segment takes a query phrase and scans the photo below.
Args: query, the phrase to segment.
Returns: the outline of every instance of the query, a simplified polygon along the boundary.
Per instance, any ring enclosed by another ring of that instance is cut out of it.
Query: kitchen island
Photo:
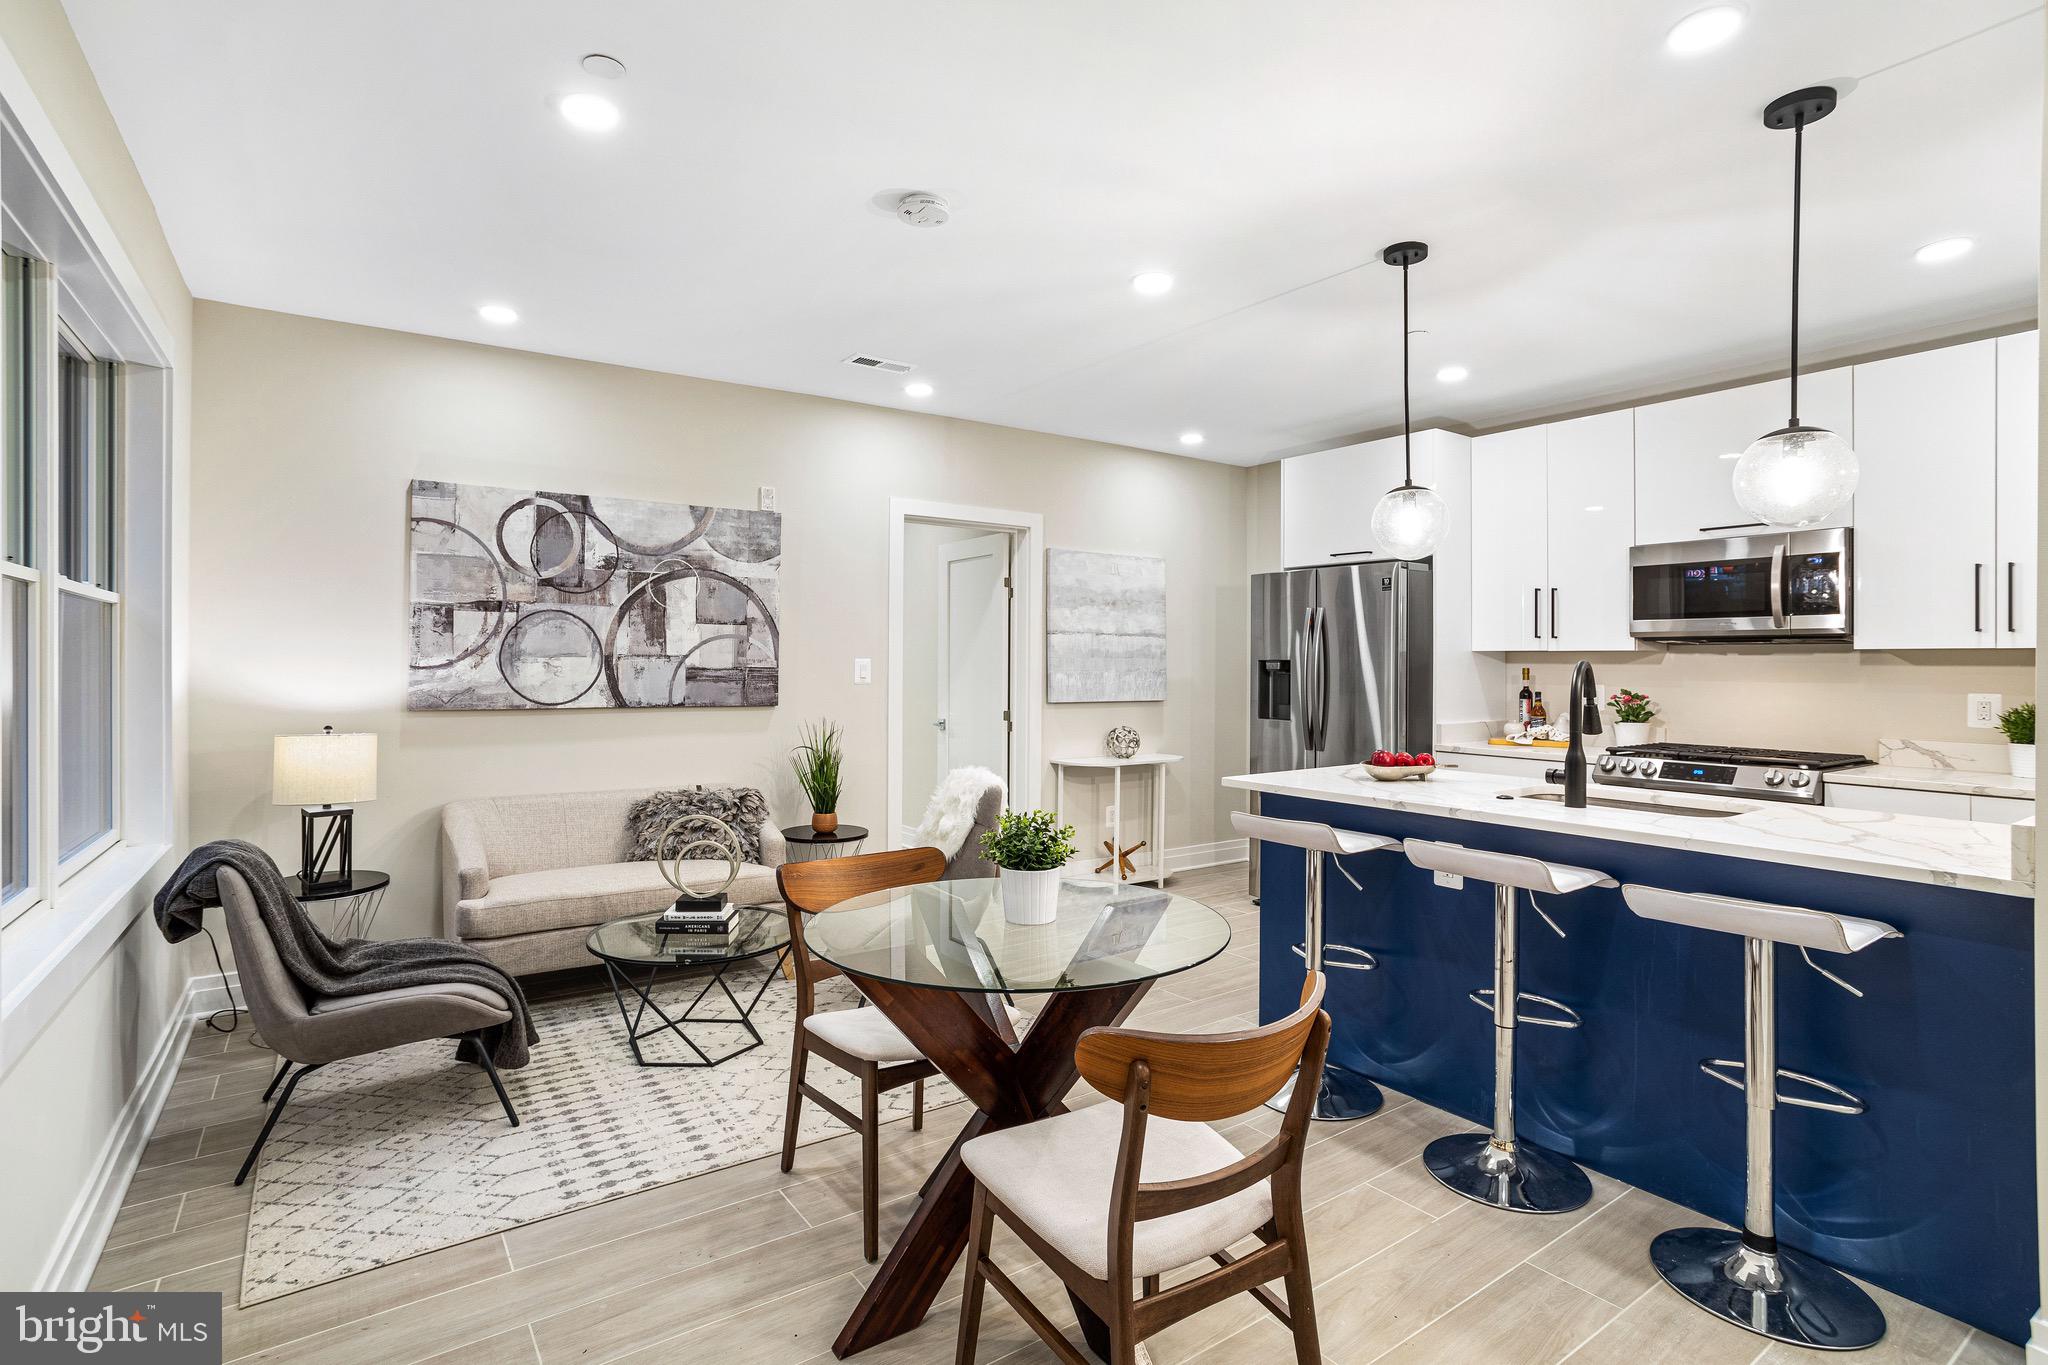
[[[1623,882],[1742,897],[1884,920],[1905,936],[1826,965],[1865,993],[1857,1000],[1808,970],[1791,948],[1778,953],[1779,1064],[1847,1087],[1869,1106],[1860,1118],[1781,1106],[1777,1123],[1779,1235],[1853,1274],[2011,1340],[2023,1341],[2037,1301],[2033,1149],[2032,828],[1597,787],[1587,810],[1563,809],[1554,786],[1508,777],[1442,771],[1425,780],[1382,784],[1356,769],[1328,768],[1227,778],[1225,786],[1258,793],[1260,813],[1396,837],[1444,841],[1598,869]],[[1522,1137],[1726,1223],[1740,1221],[1745,1183],[1742,1097],[1699,1071],[1704,1058],[1742,1057],[1741,940],[1635,917],[1614,889],[1542,898],[1568,939],[1525,914],[1519,943],[1523,990],[1557,998],[1584,1016],[1583,1029],[1523,1028],[1516,1099]],[[1492,1027],[1467,994],[1491,981],[1491,887],[1446,888],[1395,851],[1346,858],[1362,890],[1336,874],[1325,878],[1327,940],[1373,952],[1378,971],[1330,973],[1331,1060],[1481,1124],[1491,1112]],[[1297,849],[1262,848],[1260,1017],[1284,1016],[1298,993],[1305,865]]]

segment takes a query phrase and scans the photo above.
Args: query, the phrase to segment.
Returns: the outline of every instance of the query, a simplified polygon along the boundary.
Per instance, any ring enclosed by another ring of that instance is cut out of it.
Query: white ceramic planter
[[[1616,721],[1613,725],[1613,742],[1615,746],[1635,746],[1651,743],[1654,722],[1622,722]]]
[[[2032,779],[2036,776],[2036,746],[2032,744],[2010,744],[2009,749],[2011,774],[2017,777]]]
[[[1005,919],[1010,923],[1022,925],[1042,925],[1052,923],[1056,918],[1062,869],[1026,870],[998,868],[1000,891]]]

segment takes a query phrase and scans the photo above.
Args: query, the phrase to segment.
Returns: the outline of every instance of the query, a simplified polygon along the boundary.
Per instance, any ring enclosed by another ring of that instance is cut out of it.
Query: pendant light
[[[1830,86],[1801,89],[1771,102],[1763,116],[1767,128],[1794,131],[1790,356],[1790,410],[1787,425],[1757,439],[1742,455],[1733,474],[1733,491],[1738,504],[1749,514],[1771,525],[1798,528],[1811,526],[1831,515],[1852,497],[1859,481],[1859,462],[1849,443],[1837,433],[1801,423],[1798,414],[1799,353],[1798,348],[1803,128],[1835,111],[1838,93]]]
[[[1412,473],[1412,439],[1409,387],[1409,309],[1408,268],[1428,257],[1427,245],[1411,241],[1389,245],[1382,253],[1383,261],[1402,270],[1404,478],[1402,484],[1381,497],[1370,519],[1376,550],[1404,560],[1421,559],[1431,554],[1444,533],[1448,512],[1442,499],[1434,490],[1414,484]]]

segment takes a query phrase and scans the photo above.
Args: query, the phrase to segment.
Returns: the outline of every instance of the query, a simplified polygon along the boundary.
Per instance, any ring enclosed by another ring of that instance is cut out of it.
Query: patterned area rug
[[[302,1083],[265,1148],[252,1201],[240,1302],[246,1306],[417,1255],[780,1151],[795,990],[778,977],[752,1014],[765,1045],[710,1069],[643,1068],[634,1064],[610,993],[539,1003],[533,1011],[541,1037],[528,1067],[503,1077],[523,1123],[510,1128],[480,1068],[455,1061],[449,1041],[419,1044],[324,1067]],[[841,1068],[814,1059],[809,1076],[851,1109],[858,1110],[858,1082]],[[848,1130],[808,1103],[799,1139],[807,1144]],[[745,1038],[737,1026],[692,1030],[713,1057]],[[841,1008],[859,999],[845,980],[820,985],[820,1008]],[[680,978],[659,988],[656,998],[674,1015],[697,986]],[[688,1057],[680,1041],[662,1034],[642,1044],[651,1058]],[[957,1090],[937,1078],[927,1083],[927,1110],[961,1101]],[[912,1091],[907,1087],[882,1097],[883,1119],[908,1115]]]

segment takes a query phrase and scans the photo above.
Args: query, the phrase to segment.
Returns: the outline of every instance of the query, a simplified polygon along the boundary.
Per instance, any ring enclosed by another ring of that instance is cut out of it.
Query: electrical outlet
[[[870,684],[872,680],[872,662],[870,658],[859,657],[854,660],[853,677],[854,684]]]
[[[1117,828],[1118,816],[1118,807],[1112,804],[1106,807],[1104,818],[1105,827],[1112,829]]]
[[[2002,707],[2002,694],[1967,694],[1966,723],[1968,728],[1990,729],[1996,728],[1998,715]]]
[[[1460,874],[1437,870],[1434,874],[1434,881],[1436,886],[1443,888],[1455,890],[1462,890],[1464,886],[1464,877]]]
[[[776,487],[768,485],[758,486],[758,506],[759,510],[772,512],[778,510],[778,497]]]

